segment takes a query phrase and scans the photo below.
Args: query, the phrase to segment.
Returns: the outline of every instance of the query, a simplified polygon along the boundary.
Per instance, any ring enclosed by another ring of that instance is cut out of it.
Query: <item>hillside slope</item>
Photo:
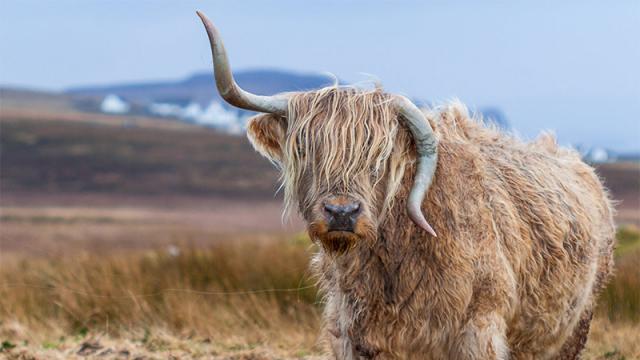
[[[277,173],[271,164],[256,154],[244,137],[228,136],[195,126],[184,125],[177,129],[147,126],[143,127],[134,126],[135,121],[109,124],[107,119],[95,120],[96,116],[89,114],[76,115],[86,117],[85,121],[74,121],[62,120],[54,115],[49,118],[27,119],[2,112],[0,142],[2,146],[2,160],[0,164],[0,190],[3,194],[22,193],[56,194],[63,193],[92,193],[154,195],[213,195],[222,196],[272,198],[277,188]]]

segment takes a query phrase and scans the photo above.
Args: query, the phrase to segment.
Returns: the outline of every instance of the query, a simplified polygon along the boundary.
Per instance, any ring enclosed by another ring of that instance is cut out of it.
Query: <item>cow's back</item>
[[[442,141],[473,151],[482,169],[483,185],[487,192],[483,199],[490,208],[493,228],[498,243],[495,250],[508,261],[505,270],[514,278],[516,293],[511,302],[512,310],[511,319],[507,319],[509,346],[515,359],[520,354],[543,358],[558,351],[569,340],[584,345],[584,339],[570,339],[579,321],[584,329],[585,317],[589,319],[595,294],[604,286],[612,268],[612,251],[615,230],[612,218],[612,206],[607,194],[593,169],[582,161],[576,152],[558,147],[551,136],[544,135],[534,142],[526,143],[469,119],[465,111],[455,104],[439,113],[440,118],[434,121]]]
[[[509,230],[505,227],[514,222],[505,217],[495,217],[496,224],[504,221],[503,243],[518,280],[518,302],[512,323],[509,341],[514,349],[530,349],[534,352],[540,350],[540,357],[549,352],[555,352],[573,332],[574,328],[585,312],[590,312],[594,293],[601,285],[610,272],[611,264],[610,256],[614,235],[610,202],[593,170],[579,159],[577,155],[569,151],[555,148],[544,139],[538,143],[530,144],[527,149],[494,149],[489,156],[491,165],[495,171],[495,181],[501,184],[501,198],[511,203],[511,214],[520,224],[519,228]]]

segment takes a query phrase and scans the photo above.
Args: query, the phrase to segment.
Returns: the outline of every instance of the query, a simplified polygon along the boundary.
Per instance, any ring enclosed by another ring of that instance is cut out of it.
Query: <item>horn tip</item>
[[[410,219],[420,228],[424,230],[428,233],[434,237],[438,237],[435,231],[432,227],[426,220],[419,207],[415,207],[409,206],[408,211]]]
[[[204,22],[208,21],[208,19],[206,15],[201,11],[200,10],[196,10],[196,13],[199,18]]]
[[[421,226],[425,231],[434,237],[436,237],[437,239],[437,235],[435,231],[430,225],[431,224],[425,223],[424,226]]]

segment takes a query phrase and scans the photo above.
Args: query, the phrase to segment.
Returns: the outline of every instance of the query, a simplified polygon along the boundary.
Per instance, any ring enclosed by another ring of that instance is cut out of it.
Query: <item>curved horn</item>
[[[435,237],[436,233],[426,220],[421,210],[421,205],[427,191],[432,181],[435,171],[437,163],[437,154],[438,142],[429,123],[420,109],[407,98],[402,96],[397,96],[394,101],[400,114],[405,120],[415,142],[418,155],[416,172],[413,185],[407,203],[408,215],[414,223]]]
[[[283,96],[263,96],[250,93],[240,88],[234,80],[223,43],[218,31],[211,21],[201,12],[197,10],[197,14],[203,22],[209,38],[212,53],[215,79],[218,90],[223,99],[230,104],[240,108],[261,112],[270,113],[282,114],[286,113],[288,102],[287,98]]]

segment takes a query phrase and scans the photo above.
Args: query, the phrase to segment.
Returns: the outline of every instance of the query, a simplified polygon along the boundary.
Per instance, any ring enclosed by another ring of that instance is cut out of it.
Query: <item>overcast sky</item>
[[[364,74],[373,74],[381,80],[387,90],[437,102],[457,97],[472,107],[494,105],[502,108],[515,129],[529,139],[543,129],[554,130],[562,143],[587,143],[625,151],[640,151],[640,0],[600,1],[325,1],[93,1],[87,0],[67,1],[0,0],[0,84],[59,90],[71,86],[183,78],[196,71],[208,70],[211,60],[205,33],[194,11],[203,10],[220,28],[235,69],[279,68],[305,72],[330,72],[347,81],[353,82],[368,79]]]

